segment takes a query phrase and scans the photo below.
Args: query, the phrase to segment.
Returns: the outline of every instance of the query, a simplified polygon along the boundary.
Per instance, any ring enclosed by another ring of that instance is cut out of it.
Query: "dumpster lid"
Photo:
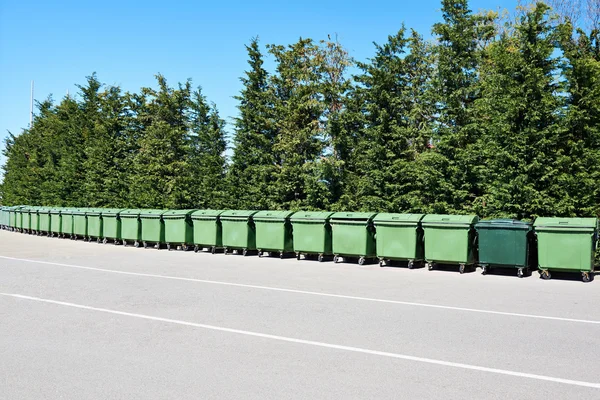
[[[77,209],[73,209],[72,211],[73,215],[86,215],[90,209],[86,208],[79,208]]]
[[[298,211],[291,216],[291,221],[312,220],[322,220],[327,221],[335,212],[323,211]]]
[[[514,219],[494,219],[492,220],[480,220],[476,225],[476,229],[483,228],[506,229],[516,229],[527,230],[531,229],[532,224],[528,222],[523,221]]]
[[[256,213],[253,217],[255,220],[258,219],[266,220],[275,219],[286,219],[295,213],[292,211],[268,211],[264,210],[266,211],[260,211]]]
[[[422,220],[422,224],[437,225],[470,225],[474,223],[478,222],[478,216],[474,215],[456,215],[434,214],[427,214]]]
[[[60,208],[60,213],[63,214],[72,215],[74,213],[75,209],[65,208],[61,209]]]
[[[51,208],[50,210],[50,214],[61,214],[62,209],[58,208]]]
[[[423,218],[425,214],[415,214],[407,213],[403,214],[399,213],[379,213],[373,218],[374,222],[388,222],[401,223],[399,222],[406,223],[418,223]]]
[[[188,209],[184,210],[167,210],[162,213],[163,217],[180,217],[189,215],[196,211],[198,211],[194,209]]]
[[[221,210],[198,210],[192,213],[192,219],[196,218],[198,219],[204,217],[216,217],[220,215],[223,211]]]
[[[373,217],[377,215],[377,213],[371,212],[335,212],[331,217],[332,220],[336,219],[341,220],[369,220],[373,219]]]
[[[122,216],[124,215],[135,216],[139,216],[141,211],[140,209],[124,209],[126,210],[122,210],[119,214]]]
[[[139,215],[142,216],[149,216],[147,217],[156,216],[161,216],[165,211],[166,210],[152,209],[142,209],[140,210],[139,211]]]
[[[224,211],[219,215],[222,217],[247,218],[248,218],[252,216],[258,212],[259,211],[253,210],[226,210],[228,211]]]
[[[108,209],[101,209],[101,214],[104,215],[111,216],[115,216],[124,211],[126,210],[124,209],[117,209],[112,208]]]
[[[594,230],[598,228],[598,218],[571,218],[549,217],[542,217],[536,219],[534,225],[535,229],[554,228],[579,229]]]
[[[88,208],[84,210],[86,215],[99,216],[104,212],[104,209],[100,208]]]

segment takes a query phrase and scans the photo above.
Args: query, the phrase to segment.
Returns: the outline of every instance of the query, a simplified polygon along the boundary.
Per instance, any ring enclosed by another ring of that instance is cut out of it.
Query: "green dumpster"
[[[121,236],[123,245],[126,246],[133,240],[134,247],[139,247],[141,239],[141,230],[140,209],[127,209],[120,212],[119,215],[121,222]]]
[[[193,244],[195,245],[194,249],[195,253],[204,248],[210,248],[212,253],[214,254],[217,248],[222,248],[222,228],[219,216],[222,212],[221,210],[199,210],[192,213],[191,217],[193,225]]]
[[[0,208],[0,228],[3,229],[7,229],[8,225],[8,208],[3,206],[1,207]]]
[[[62,209],[60,208],[50,208],[50,236],[53,237],[55,236],[60,237],[64,237],[62,229],[62,217],[61,213]]]
[[[165,242],[165,231],[164,222],[161,215],[165,212],[164,210],[148,209],[140,209],[141,231],[141,238],[144,248],[146,248],[153,244],[155,248],[160,249],[161,245]]]
[[[38,234],[43,234],[50,235],[51,230],[50,212],[51,209],[47,207],[40,207],[38,210]]]
[[[423,231],[420,222],[425,214],[409,214],[387,213],[381,213],[376,215],[373,220],[376,230],[376,253],[381,266],[393,260],[406,261],[409,269],[414,267],[415,262],[422,262],[424,258]]]
[[[31,233],[31,221],[32,213],[36,212],[34,208],[29,206],[21,208],[21,232],[24,233]]]
[[[88,226],[87,213],[88,209],[85,208],[72,209],[73,227],[73,237],[75,241],[81,238],[86,241],[88,237]]]
[[[332,247],[332,237],[331,226],[329,222],[331,216],[334,212],[309,212],[301,211],[293,214],[290,218],[292,224],[294,235],[293,241],[294,251],[298,260],[301,258],[301,255],[309,256],[316,255],[319,262],[323,261],[325,257],[333,254]]]
[[[90,208],[85,211],[87,219],[87,232],[88,240],[91,241],[95,238],[97,243],[101,243],[103,236],[103,219],[102,215],[103,209],[99,208]]]
[[[63,237],[68,237],[75,240],[74,227],[74,221],[73,214],[76,209],[68,208],[61,209],[62,227]]]
[[[231,210],[222,212],[219,217],[222,225],[222,242],[224,249],[224,254],[227,254],[229,249],[242,250],[242,254],[245,256],[249,253],[247,252],[256,250],[256,237],[254,221],[252,217],[258,211],[244,210]]]
[[[8,209],[9,218],[9,230],[13,231],[17,231],[17,217],[21,215],[18,212],[19,208],[23,206],[13,206]]]
[[[474,215],[454,215],[428,214],[422,220],[422,225],[424,230],[425,248],[425,257],[427,264],[429,270],[433,270],[437,263],[450,264],[458,264],[460,274],[464,273],[467,266],[474,267],[477,259],[476,250],[476,244],[477,236],[473,225],[478,222],[478,217]]]
[[[483,220],[478,222],[475,226],[478,237],[478,246],[479,264],[482,268],[482,273],[485,274],[490,270],[497,267],[506,268],[516,268],[518,277],[522,278],[524,275],[529,273],[529,264],[528,262],[532,228],[531,224],[523,221],[508,219],[497,219],[493,220]]]
[[[23,218],[24,214],[28,214],[29,210],[29,206],[19,206],[15,211],[16,215],[15,222],[15,228],[17,232],[19,232],[23,233],[24,231]],[[29,221],[28,216],[26,217],[27,225]]]
[[[120,213],[124,211],[123,209],[101,209],[102,233],[103,243],[106,244],[111,239],[115,245],[119,243],[122,239],[121,228],[122,223],[121,220]]]
[[[542,279],[551,279],[550,271],[581,271],[583,282],[589,282],[592,278],[592,274],[594,270],[594,255],[598,240],[598,218],[537,218],[534,224],[535,233],[537,237],[538,249],[538,266]]]
[[[256,245],[259,257],[263,256],[264,252],[279,252],[280,259],[284,257],[286,253],[291,253],[294,251],[292,226],[289,217],[295,213],[292,211],[260,211],[253,215],[253,219],[255,224],[256,238]]]
[[[167,210],[162,215],[164,223],[164,240],[167,244],[167,249],[170,250],[172,246],[181,246],[182,251],[188,251],[189,246],[193,245],[193,226],[191,216],[191,214],[197,210]]]
[[[332,229],[332,247],[334,255],[334,262],[338,262],[341,257],[358,257],[358,261],[359,265],[363,265],[367,259],[376,257],[375,228],[373,224],[373,219],[377,213],[365,212],[338,212],[331,215],[330,222]]]

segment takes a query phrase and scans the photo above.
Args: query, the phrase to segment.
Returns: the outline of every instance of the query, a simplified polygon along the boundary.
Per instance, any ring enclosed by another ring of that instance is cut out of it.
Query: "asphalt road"
[[[454,271],[397,268],[314,261],[144,249],[39,237],[0,231],[0,399],[262,399],[596,399],[600,398],[600,279],[584,285],[578,277],[541,281],[536,274],[522,280],[511,274],[482,276],[479,272],[460,275]]]

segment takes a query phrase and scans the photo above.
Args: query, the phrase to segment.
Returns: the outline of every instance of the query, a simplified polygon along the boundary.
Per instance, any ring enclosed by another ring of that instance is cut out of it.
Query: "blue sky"
[[[257,0],[253,1],[112,1],[52,1],[0,0],[0,139],[3,143],[7,130],[17,133],[29,123],[30,81],[35,80],[35,98],[41,100],[52,94],[56,101],[68,92],[77,93],[76,84],[82,84],[87,76],[96,71],[100,81],[110,85],[120,85],[124,90],[135,91],[141,87],[154,85],[154,74],[161,72],[172,85],[191,77],[195,85],[200,85],[209,100],[216,103],[222,116],[228,120],[236,114],[236,102],[232,97],[240,91],[239,78],[247,66],[244,46],[253,36],[259,36],[261,43],[290,44],[301,36],[320,40],[336,33],[355,59],[364,60],[373,55],[373,41],[382,43],[404,23],[429,37],[432,24],[441,19],[440,0],[401,1],[322,1],[306,0],[294,2]],[[471,0],[471,10],[514,8],[517,0]]]

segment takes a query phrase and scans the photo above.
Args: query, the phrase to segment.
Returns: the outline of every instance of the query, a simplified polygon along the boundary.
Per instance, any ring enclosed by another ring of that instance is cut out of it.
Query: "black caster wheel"
[[[407,267],[409,268],[407,269],[413,269],[414,267],[414,262],[413,260],[409,260],[408,263]]]
[[[551,274],[549,270],[542,270],[540,273],[540,277],[544,280],[550,280],[551,278]]]
[[[194,246],[194,249],[193,249],[195,253],[199,252],[199,246],[195,245],[197,246]]]
[[[118,245],[119,243],[119,241],[115,239],[114,241],[114,245]]]
[[[582,281],[585,283],[587,283],[591,281],[591,276],[589,272],[582,272]]]
[[[126,240],[123,240],[123,246],[126,247],[128,246],[128,244]]]
[[[243,249],[242,254],[245,258],[248,254],[248,250],[247,249]]]
[[[517,274],[518,278],[523,278],[524,276],[524,272],[523,268],[519,268],[517,271]]]
[[[280,252],[279,254],[279,258],[282,259],[284,259],[284,252]]]
[[[185,244],[183,244],[182,247],[182,251],[187,251],[189,250],[189,246]]]
[[[141,247],[140,246],[140,245],[139,241],[135,241],[134,243],[134,247],[137,248]],[[147,246],[147,243],[144,242],[144,248],[148,247]]]
[[[435,270],[434,269],[435,266],[433,262],[429,263],[430,262],[426,263],[426,265],[429,271]]]
[[[166,243],[168,244],[166,246],[168,251],[171,251],[171,244]]]
[[[379,259],[379,265],[380,267],[384,267],[386,265],[385,260],[381,259],[380,261]]]
[[[340,257],[336,255],[335,255],[333,260],[335,264],[336,263],[339,263],[340,261]]]
[[[216,248],[217,247],[213,246],[211,248],[211,254],[215,254],[216,252]]]
[[[464,274],[465,270],[465,266],[464,264],[460,264],[459,267],[459,272],[460,274]]]
[[[299,260],[300,260],[301,256],[300,253],[296,253],[296,259]]]
[[[363,265],[364,265],[366,260],[365,257],[360,257],[358,260],[358,264],[362,266]]]
[[[261,258],[263,257],[263,253],[260,249],[258,252],[258,257]]]
[[[488,267],[484,265],[482,266],[482,270],[481,274],[483,275],[486,275],[488,272]]]
[[[104,238],[102,242],[103,244],[107,244],[108,243],[108,239],[106,238]]]
[[[319,254],[318,257],[318,262],[323,262],[324,260],[324,256],[323,254]]]
[[[228,249],[226,248],[224,248],[224,255],[227,255],[228,253]]]

